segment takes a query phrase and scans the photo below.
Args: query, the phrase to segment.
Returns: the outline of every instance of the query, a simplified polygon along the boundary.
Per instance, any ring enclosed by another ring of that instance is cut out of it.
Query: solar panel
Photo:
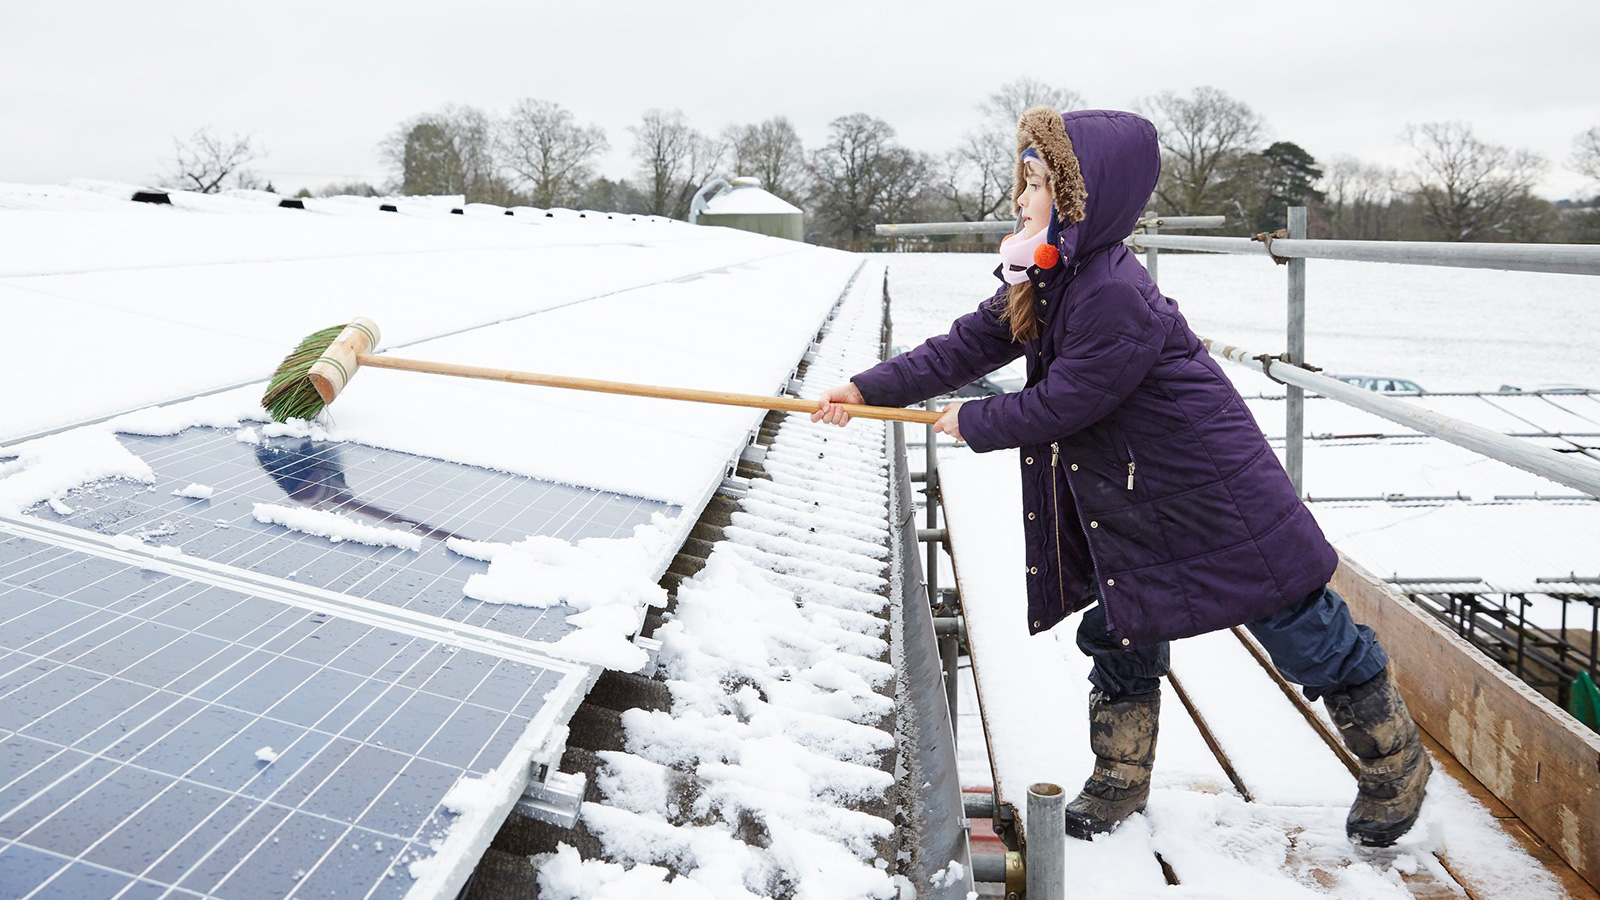
[[[156,475],[154,486],[119,480],[99,482],[64,497],[69,513],[41,504],[29,515],[105,534],[136,537],[152,547],[177,547],[185,555],[534,640],[554,641],[568,633],[564,611],[482,603],[465,598],[461,589],[470,576],[487,570],[487,564],[447,550],[444,540],[453,536],[478,541],[512,541],[534,534],[573,540],[590,537],[624,537],[656,512],[676,513],[676,507],[636,497],[559,484],[416,455],[358,445],[293,438],[265,438],[259,444],[240,441],[232,430],[189,428],[175,436],[117,435],[124,445],[150,465]],[[257,521],[254,507],[260,503],[331,511],[368,524],[422,537],[419,551],[332,540]],[[177,496],[192,484],[209,489],[210,497]]]
[[[456,817],[440,803],[460,778],[483,776],[502,764],[555,691],[568,692],[578,669],[447,645],[405,630],[351,621],[314,608],[208,583],[0,531],[0,842],[0,896],[11,898],[133,898],[218,896],[248,900],[294,896],[394,898],[413,886],[405,865],[430,849]]]

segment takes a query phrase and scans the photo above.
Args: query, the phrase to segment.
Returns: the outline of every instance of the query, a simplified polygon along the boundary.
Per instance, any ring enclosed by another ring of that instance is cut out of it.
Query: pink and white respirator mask
[[[1001,275],[1007,283],[1018,284],[1028,281],[1030,277],[1028,270],[1030,266],[1037,265],[1047,268],[1054,265],[1056,260],[1055,248],[1048,242],[1049,227],[1042,227],[1034,235],[1027,237],[1014,234],[1004,239],[999,251],[1002,260]],[[1048,256],[1048,262],[1040,258]]]

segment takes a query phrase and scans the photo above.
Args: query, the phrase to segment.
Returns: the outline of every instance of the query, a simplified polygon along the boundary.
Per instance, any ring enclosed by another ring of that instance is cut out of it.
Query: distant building
[[[691,208],[690,221],[695,224],[724,226],[797,241],[803,240],[803,211],[762,188],[760,180],[753,177],[737,177],[729,181],[716,180],[707,184],[696,196]]]

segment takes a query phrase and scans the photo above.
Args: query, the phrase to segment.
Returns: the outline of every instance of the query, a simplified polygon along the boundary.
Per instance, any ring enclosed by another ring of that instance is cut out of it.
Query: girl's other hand
[[[861,404],[865,401],[858,388],[852,383],[827,388],[819,397],[819,408],[810,417],[812,422],[824,422],[832,425],[843,426],[852,418],[839,404]]]
[[[956,401],[943,408],[941,416],[935,423],[933,427],[936,432],[947,434],[957,441],[963,440],[959,430],[959,421],[958,412],[964,401]]]

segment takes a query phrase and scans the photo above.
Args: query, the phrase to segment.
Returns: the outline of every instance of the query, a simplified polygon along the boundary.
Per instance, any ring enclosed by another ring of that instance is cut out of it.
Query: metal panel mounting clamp
[[[532,780],[515,806],[516,811],[523,816],[560,827],[569,829],[575,826],[586,789],[587,777],[581,773],[565,773],[551,771],[543,781]]]

